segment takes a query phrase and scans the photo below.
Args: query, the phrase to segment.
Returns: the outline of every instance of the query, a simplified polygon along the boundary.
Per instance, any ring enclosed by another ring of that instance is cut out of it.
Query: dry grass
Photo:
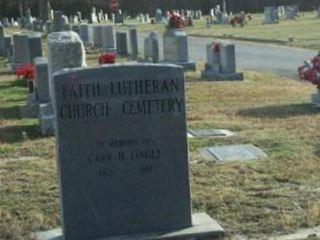
[[[186,32],[190,35],[216,38],[233,39],[254,42],[266,42],[290,46],[314,49],[319,50],[320,46],[318,33],[320,30],[320,19],[316,19],[316,13],[312,12],[301,13],[301,17],[297,18],[297,20],[281,20],[279,24],[263,24],[264,18],[263,14],[253,14],[253,20],[249,22],[244,28],[236,27],[232,27],[228,25],[212,25],[211,28],[207,28],[204,20],[194,22],[194,26],[185,28]],[[165,32],[165,26],[159,24],[155,25],[149,24],[140,24],[136,26],[139,31],[144,31],[148,32],[152,31]],[[130,26],[123,26],[124,30]]]
[[[230,139],[206,140],[190,140],[190,171],[193,205],[194,211],[205,211],[218,220],[225,227],[229,234],[240,233],[259,238],[266,235],[271,235],[294,231],[300,227],[320,225],[320,155],[319,146],[320,134],[319,129],[320,111],[309,104],[310,94],[315,91],[314,87],[292,80],[256,73],[246,73],[246,81],[236,83],[220,83],[195,81],[200,77],[196,74],[188,74],[187,95],[188,125],[193,128],[226,128],[237,132],[238,136]],[[60,218],[58,203],[59,199],[55,159],[54,138],[41,137],[36,119],[21,119],[18,108],[25,103],[26,90],[13,75],[1,75],[0,80],[0,240],[18,240],[27,239],[30,232],[48,229],[59,226]],[[231,163],[223,165],[203,161],[197,150],[208,145],[251,143],[263,149],[269,156],[268,160],[246,163]],[[89,56],[93,65],[95,57]]]

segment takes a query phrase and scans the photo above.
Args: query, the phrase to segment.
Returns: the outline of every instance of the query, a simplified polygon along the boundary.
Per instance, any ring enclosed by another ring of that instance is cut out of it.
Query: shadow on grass
[[[0,91],[6,89],[16,87],[26,88],[27,87],[27,83],[26,80],[22,79],[16,79],[15,81],[11,81],[7,84],[0,85]]]
[[[290,104],[286,105],[277,105],[254,108],[240,110],[236,113],[239,115],[248,117],[269,118],[284,118],[298,116],[309,115],[313,115],[320,114],[320,109],[315,107],[313,104]]]
[[[22,141],[26,139],[30,139],[30,140],[42,138],[41,133],[38,125],[18,125],[16,126],[9,126],[1,128],[0,129],[0,142],[9,143],[13,143]]]
[[[22,107],[18,106],[14,106],[12,107],[0,108],[0,119],[20,119],[22,118],[20,112],[20,108]]]

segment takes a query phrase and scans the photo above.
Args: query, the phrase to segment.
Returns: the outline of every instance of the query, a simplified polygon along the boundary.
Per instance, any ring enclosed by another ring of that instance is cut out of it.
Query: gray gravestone
[[[38,57],[34,59],[35,77],[35,83],[36,99],[38,103],[48,103],[50,102],[49,93],[49,85],[48,66],[48,62],[46,58],[40,57]]]
[[[14,47],[14,56],[15,64],[19,65],[22,64],[27,64],[31,63],[30,50],[29,38],[27,34],[24,34],[18,33],[13,35]]]
[[[286,18],[290,20],[292,20],[296,18],[297,17],[299,13],[299,9],[297,5],[291,5],[289,6],[285,6],[285,10]]]
[[[30,63],[33,63],[34,58],[37,57],[42,57],[42,51],[41,38],[41,34],[39,33],[33,33],[29,35],[29,39],[30,57]]]
[[[55,32],[61,32],[63,29],[63,15],[62,11],[54,11],[53,27],[52,31]]]
[[[84,43],[85,44],[89,42],[89,35],[88,24],[81,24],[79,28],[79,34],[81,39]]]
[[[207,62],[205,65],[205,69],[201,72],[201,77],[207,80],[216,81],[222,81],[226,80],[235,81],[239,81],[243,80],[243,73],[236,73],[236,65],[235,44],[230,44],[224,45],[220,43],[213,43],[208,45],[207,46]]]
[[[155,19],[156,23],[162,23],[163,21],[163,13],[161,9],[156,9],[155,14]]]
[[[39,12],[39,18],[44,21],[50,20],[49,19],[49,13],[51,9],[50,8],[49,0],[39,0],[38,6]]]
[[[74,32],[56,32],[48,35],[48,64],[49,86],[49,92],[50,100],[51,102],[54,95],[53,88],[53,75],[55,72],[60,71],[65,68],[73,68],[82,67],[86,66],[85,57],[85,53],[83,44],[78,34]],[[40,104],[40,112],[39,119],[42,132],[45,135],[53,134],[53,131],[52,131],[55,119],[54,110],[52,104]]]
[[[5,38],[4,33],[4,28],[2,24],[0,22],[0,56],[4,56],[5,55],[4,42],[4,36]]]
[[[114,32],[114,27],[110,25],[106,25],[108,26],[102,26],[102,44],[103,50],[107,52],[111,51],[115,51],[115,47]]]
[[[158,63],[159,61],[159,43],[157,34],[155,32],[151,32],[149,35],[149,37],[145,39],[144,52],[145,56],[145,60],[152,63]]]
[[[127,56],[128,54],[127,37],[127,33],[125,32],[116,32],[116,36],[117,52],[120,56]]]
[[[276,7],[272,6],[270,7],[265,7],[264,10],[265,19],[264,23],[267,24],[278,23],[279,16],[278,15],[278,11]]]
[[[4,36],[4,48],[5,56],[11,63],[12,53],[12,40],[10,36],[6,36],[5,38]]]
[[[201,151],[204,157],[208,159],[220,162],[242,161],[249,161],[262,159],[266,159],[267,155],[260,149],[252,145],[231,145],[229,146],[224,146],[212,147],[206,148]]]
[[[132,59],[136,60],[138,57],[138,43],[137,30],[135,29],[130,29],[129,31],[130,43],[131,51],[131,55]]]
[[[96,8],[94,7],[92,7],[90,16],[89,21],[91,23],[95,23],[93,24],[98,23],[97,15],[96,10]]]
[[[49,66],[48,64],[49,74],[49,82],[50,96],[52,99],[53,93],[53,74],[56,72],[61,70],[65,68],[69,68],[82,67],[86,66],[85,57],[85,52],[83,44],[78,34],[74,32],[56,32],[58,33],[53,33],[48,36],[48,60]]]
[[[40,239],[62,239],[61,232],[66,240],[111,239],[196,239],[223,236],[223,230],[217,223],[205,214],[195,214],[192,218],[190,199],[188,169],[188,152],[186,136],[185,83],[183,68],[171,65],[123,64],[90,69],[75,69],[55,75],[55,107],[57,111],[57,147],[61,194],[63,232],[53,231],[36,235]]]
[[[55,93],[57,116],[57,133],[58,153],[61,179],[69,179],[61,182],[64,230],[66,238],[75,239],[96,239],[109,236],[158,231],[185,227],[191,225],[191,216],[189,192],[185,114],[184,99],[184,78],[182,69],[177,67],[157,66],[119,66],[77,71],[55,76]],[[87,92],[77,98],[74,91],[87,85]],[[160,93],[160,86],[167,87],[166,93]],[[164,131],[162,125],[175,131]],[[68,151],[63,150],[64,145],[68,145]],[[79,213],[78,208],[88,209]],[[163,144],[172,141],[176,144]],[[75,75],[75,79],[70,79],[71,75]],[[132,205],[127,201],[129,196]],[[124,226],[124,222],[132,223]],[[85,131],[78,130],[85,127]],[[172,184],[180,187],[174,188]],[[86,189],[85,193],[80,189]],[[127,126],[120,128],[116,126]],[[138,85],[144,87],[134,87]]]
[[[96,25],[98,26],[92,26],[93,28],[93,43],[95,47],[100,47],[98,48],[102,47],[102,26],[100,25]]]
[[[53,112],[52,105],[51,103],[44,103],[39,105],[39,123],[42,135],[46,136],[53,135],[54,135],[54,121],[55,117]]]
[[[163,37],[164,45],[163,43],[164,53],[164,61],[166,62],[175,64],[183,66],[186,70],[196,70],[196,66],[194,62],[189,62],[188,47],[188,40],[186,32],[181,29],[170,29],[165,32]]]

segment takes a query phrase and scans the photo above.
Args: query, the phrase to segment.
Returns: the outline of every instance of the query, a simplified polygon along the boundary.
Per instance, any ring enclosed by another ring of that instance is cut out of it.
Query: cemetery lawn
[[[260,14],[253,14],[253,20],[248,22],[248,23],[244,28],[238,27],[234,28],[228,25],[212,25],[211,28],[206,28],[205,24],[205,20],[195,21],[193,27],[186,27],[185,29],[189,36],[211,37],[213,38],[230,39],[253,42],[274,44],[312,49],[319,50],[320,48],[319,34],[320,28],[320,20],[315,17],[317,13],[311,12],[303,12],[297,20],[281,20],[279,24],[269,24],[263,25],[264,15]],[[139,31],[156,31],[161,32],[165,31],[164,25],[141,24],[136,26]]]
[[[189,128],[225,128],[236,132],[239,136],[228,139],[199,140],[195,139],[190,140],[190,170],[192,198],[194,211],[205,211],[220,222],[228,232],[228,236],[238,233],[258,238],[264,236],[291,232],[303,227],[320,225],[320,134],[319,130],[320,112],[310,104],[310,96],[315,90],[314,86],[265,74],[247,72],[245,82],[225,83],[217,83],[198,81],[199,73],[188,74],[187,91],[187,116]],[[21,119],[18,108],[25,103],[27,91],[13,75],[0,75],[0,240],[27,239],[30,232],[49,229],[59,226],[60,222],[58,185],[56,171],[54,137],[41,137],[37,119]],[[267,160],[245,163],[231,163],[223,165],[204,161],[198,150],[206,146],[251,143],[263,149],[270,156]]]

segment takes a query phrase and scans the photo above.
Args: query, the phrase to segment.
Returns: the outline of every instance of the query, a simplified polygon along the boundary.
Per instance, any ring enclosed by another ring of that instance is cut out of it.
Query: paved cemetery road
[[[236,47],[236,51],[237,69],[241,71],[246,70],[251,70],[263,72],[276,73],[282,76],[296,77],[296,70],[298,66],[302,64],[304,60],[309,59],[318,53],[313,50],[278,46],[265,44],[266,45],[259,44],[240,42],[225,40],[218,40],[222,42],[235,43]],[[189,52],[190,60],[195,61],[206,61],[206,45],[212,41],[212,38],[197,37],[189,36]],[[147,35],[147,33],[139,33],[139,51],[143,52],[143,43],[144,39]],[[160,48],[162,49],[163,42],[160,38]]]

